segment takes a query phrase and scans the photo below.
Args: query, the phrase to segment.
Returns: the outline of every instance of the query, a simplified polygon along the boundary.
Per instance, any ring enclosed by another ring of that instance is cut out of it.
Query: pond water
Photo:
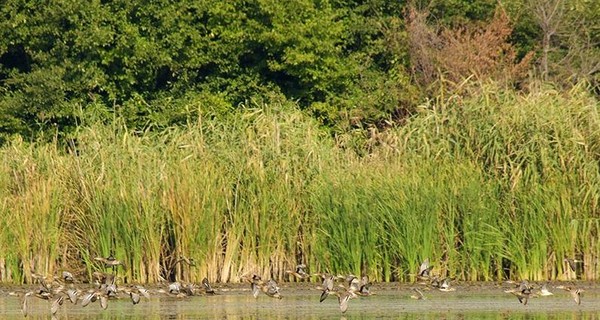
[[[337,297],[331,296],[319,304],[320,291],[315,288],[316,284],[280,284],[281,292],[284,298],[280,300],[261,295],[255,299],[246,286],[216,287],[218,294],[214,296],[196,296],[181,298],[170,297],[152,290],[153,294],[150,300],[143,299],[138,305],[133,305],[125,294],[119,299],[110,300],[107,310],[103,310],[97,302],[85,307],[65,301],[54,318],[59,319],[260,319],[600,319],[600,295],[594,284],[576,284],[583,289],[581,306],[575,303],[569,292],[551,287],[552,296],[531,298],[527,305],[520,304],[515,296],[502,292],[511,286],[487,284],[458,284],[455,292],[441,292],[435,289],[428,290],[425,286],[397,284],[374,285],[371,290],[375,295],[357,298],[350,301],[348,310],[343,315],[339,310]],[[26,290],[5,288],[0,291],[0,319],[23,319],[21,308],[21,297],[12,294],[22,294]],[[30,303],[28,319],[50,319],[50,302],[32,297]],[[415,300],[410,298],[413,286],[422,289],[425,296],[425,300]]]

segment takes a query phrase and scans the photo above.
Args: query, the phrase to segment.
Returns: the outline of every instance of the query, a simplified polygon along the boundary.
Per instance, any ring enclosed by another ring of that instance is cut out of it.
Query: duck
[[[203,278],[202,283],[204,290],[206,294],[212,295],[216,294],[214,290],[211,286],[207,278]]]
[[[529,299],[532,293],[532,288],[526,280],[522,280],[517,288],[506,290],[504,292],[513,294],[517,297],[518,301],[524,305],[527,305]]]
[[[349,300],[350,300],[357,297],[357,296],[354,292],[346,290],[343,290],[339,291],[335,291],[335,293],[334,293],[338,298],[339,307],[341,312],[344,313],[347,311],[348,307]]]
[[[328,275],[324,275],[323,279],[322,288],[321,286],[322,292],[320,298],[320,302],[322,302],[333,292],[334,286],[334,276]]]
[[[548,290],[547,285],[548,284],[543,284],[537,294],[539,296],[549,296],[554,294]]]
[[[562,286],[558,286],[555,288],[562,289],[569,292],[571,295],[576,304],[579,305],[581,304],[581,293],[585,291],[584,290],[580,288],[574,288],[569,286],[565,286],[561,285]]]
[[[285,273],[293,275],[296,279],[303,280],[309,278],[310,276],[306,271],[306,265],[304,264],[298,264],[295,269],[294,271],[290,270],[286,270]]]
[[[419,268],[419,270],[417,274],[417,279],[422,280],[426,280],[430,278],[430,273],[433,268],[434,267],[430,265],[429,258],[426,258],[421,264]]]
[[[273,298],[282,299],[282,297],[280,293],[280,289],[276,281],[272,279],[270,279],[266,284],[261,286],[262,291],[268,296]]]
[[[410,296],[412,299],[419,300],[424,300],[425,298],[424,294],[417,288],[412,288],[412,290],[414,293]]]
[[[457,289],[450,286],[450,282],[449,278],[445,278],[439,286],[439,288],[438,289],[443,292],[451,292],[456,290]]]

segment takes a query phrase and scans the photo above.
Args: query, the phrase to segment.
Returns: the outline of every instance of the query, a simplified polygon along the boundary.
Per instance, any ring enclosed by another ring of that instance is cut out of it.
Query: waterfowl
[[[532,292],[531,293],[532,288],[526,280],[523,280],[519,285],[518,287],[513,289],[507,290],[504,292],[509,293],[510,293],[516,296],[519,302],[523,304],[523,305],[527,305],[527,304]]]
[[[96,301],[97,299],[97,295],[96,297],[95,291],[91,291],[93,292],[89,292],[82,297],[81,302],[81,306],[84,307],[85,307],[91,303]]]
[[[577,268],[577,264],[582,262],[584,261],[570,258],[564,258],[563,261],[566,262],[569,268],[572,272],[575,272]]]
[[[79,294],[78,290],[74,289],[75,288],[71,288],[66,291],[67,296],[71,302],[71,303],[76,304],[78,299]]]
[[[32,294],[33,296],[33,292],[31,291],[26,293],[25,292],[22,302],[22,312],[25,318],[27,316],[29,312],[29,299]]]
[[[168,287],[168,293],[171,294],[176,295],[180,294],[181,290],[181,284],[178,282],[172,282],[174,283],[170,283]]]
[[[64,297],[65,296],[61,295],[59,297],[54,300],[51,306],[51,314],[54,315],[58,312],[59,307],[63,304],[64,298]]]
[[[112,253],[106,258],[100,257],[95,257],[94,260],[99,262],[103,264],[105,268],[112,268],[112,272],[114,276],[115,275],[117,271],[116,267],[119,266],[123,266],[123,263],[115,258]]]
[[[106,310],[108,306],[108,297],[105,295],[101,294],[99,298],[100,298],[100,305],[102,309]]]
[[[351,275],[347,278],[348,280],[348,288],[347,290],[353,292],[351,293],[357,294],[360,290],[360,280],[354,276],[352,275]]]
[[[118,294],[118,289],[116,285],[116,277],[112,277],[110,281],[111,282],[106,282],[100,285],[100,289],[106,297],[116,297]]]
[[[85,307],[91,303],[95,302],[99,300],[100,300],[100,304],[102,309],[107,309],[108,303],[108,297],[100,290],[94,290],[96,291],[91,291],[84,295],[81,301],[81,307]]]
[[[521,291],[517,290],[510,292],[517,297],[518,301],[524,305],[527,305],[529,299],[531,294],[531,291],[527,289],[528,290],[523,290]]]
[[[202,284],[204,288],[205,293],[208,294],[214,295],[215,293],[214,289],[211,286],[207,278],[203,278],[202,283]]]
[[[134,286],[136,287],[130,287],[122,289],[127,295],[129,295],[131,301],[133,305],[139,304],[141,300],[141,296],[143,296],[147,299],[150,299],[150,295],[147,289],[139,285]]]
[[[347,290],[343,290],[342,292],[338,291],[335,291],[335,295],[338,297],[339,307],[341,312],[344,313],[347,311],[348,307],[348,303],[351,299],[356,297],[356,294],[352,292]]]
[[[322,293],[320,297],[320,302],[323,302],[327,297],[333,291],[334,287],[334,277],[327,274],[324,278],[322,285]]]
[[[188,265],[189,266],[196,266],[195,260],[193,258],[189,258],[182,256],[180,259],[175,262],[175,265],[179,263],[184,263]]]
[[[548,284],[543,284],[538,293],[537,292],[538,296],[549,296],[554,294],[548,290],[547,285]]]
[[[456,289],[450,286],[450,280],[447,278],[445,278],[439,286],[439,290],[443,292],[451,292],[456,290]]]
[[[137,284],[136,288],[140,294],[146,298],[146,299],[150,299],[150,294],[148,290],[142,286],[138,285]]]
[[[433,266],[430,265],[429,258],[426,258],[421,264],[419,270],[418,275],[417,273],[417,278],[422,280],[425,279],[429,279],[431,270],[433,269]]]
[[[187,296],[194,296],[196,292],[196,288],[195,288],[194,284],[189,283],[182,287],[182,293],[186,295]]]
[[[434,288],[440,288],[440,282],[439,277],[438,275],[434,275],[430,280],[430,285]]]
[[[40,278],[42,279],[39,279],[40,283],[40,287],[34,293],[35,296],[41,299],[48,300],[53,296],[53,292],[52,291],[45,281],[44,278]]]
[[[133,305],[135,305],[139,303],[140,301],[140,294],[136,292],[132,291],[129,292],[130,298],[131,300]]]
[[[581,304],[581,293],[585,291],[584,290],[579,288],[566,287],[562,285],[560,286],[558,286],[555,288],[562,289],[569,292],[571,295],[576,304],[579,305]]]
[[[366,296],[371,295],[370,289],[371,283],[369,280],[369,277],[365,275],[365,276],[362,277],[359,290],[358,293],[361,295]]]
[[[67,271],[63,271],[62,274],[62,280],[66,283],[74,283],[75,281],[74,277],[72,273]]]
[[[282,295],[281,297],[279,290],[280,290],[276,281],[272,279],[270,279],[266,284],[261,287],[263,292],[268,296],[273,298],[282,299]]]
[[[112,254],[108,256],[110,257],[105,258],[103,257],[95,257],[94,260],[103,263],[106,268],[112,267],[114,271],[114,269],[116,266],[123,265],[121,261],[117,260]]]
[[[419,300],[424,300],[425,298],[424,294],[417,288],[412,288],[412,290],[414,293],[410,296],[412,299]]]
[[[574,259],[570,258],[565,258],[564,257],[563,262],[565,262],[567,266],[564,271],[563,275],[568,275],[570,271],[571,276],[573,274],[577,277],[578,270],[577,272],[578,263],[579,264],[584,262],[581,260]]]
[[[251,279],[251,288],[252,294],[254,298],[257,298],[260,293],[261,289],[262,283],[261,277],[255,274],[254,274]]]
[[[306,271],[306,265],[304,264],[300,264],[296,266],[295,271],[287,270],[285,272],[292,275],[296,278],[300,280],[306,279],[310,276]]]
[[[584,290],[576,288],[569,291],[571,292],[572,297],[577,305],[580,305],[581,303],[581,294]]]

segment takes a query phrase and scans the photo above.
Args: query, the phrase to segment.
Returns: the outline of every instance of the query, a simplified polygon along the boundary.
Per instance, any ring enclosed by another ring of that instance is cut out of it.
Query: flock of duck
[[[50,312],[53,316],[57,313],[65,301],[85,307],[92,303],[98,301],[102,309],[107,309],[109,300],[119,298],[121,293],[126,294],[134,305],[140,303],[142,297],[150,300],[150,291],[139,284],[122,287],[117,287],[116,267],[123,264],[112,256],[105,258],[94,258],[108,268],[112,268],[112,273],[100,272],[94,272],[92,276],[95,286],[86,290],[74,286],[78,283],[71,272],[63,271],[61,276],[53,276],[49,282],[46,277],[32,272],[32,276],[35,282],[40,286],[36,289],[22,294],[22,313],[26,318],[29,313],[29,300],[33,297],[51,301]],[[322,279],[322,284],[316,288],[321,291],[319,302],[323,302],[329,295],[337,296],[340,312],[345,313],[348,308],[349,301],[360,296],[369,296],[374,294],[370,292],[371,283],[368,277],[364,276],[360,279],[354,275],[336,276],[325,273],[310,274],[306,272],[306,265],[300,264],[294,269],[285,272],[301,281],[317,276]],[[201,283],[201,288],[191,283],[185,284],[178,282],[171,282],[165,289],[161,288],[154,293],[170,296],[181,297],[200,295],[212,295],[217,294],[205,277]],[[438,276],[431,274],[432,267],[427,259],[421,263],[416,277],[419,285],[424,285],[429,291],[433,288],[443,292],[451,292],[457,289],[451,286],[449,277],[442,279]],[[242,280],[250,284],[251,293],[255,299],[262,293],[272,298],[283,299],[278,284],[273,278],[265,281],[257,274],[242,276]],[[503,291],[516,296],[519,302],[526,306],[530,297],[548,296],[553,294],[544,283],[537,291],[527,280],[518,283],[510,282],[516,286]],[[584,290],[576,287],[556,286],[569,292],[577,305],[581,304],[581,294]],[[411,298],[418,300],[426,299],[422,290],[413,286]],[[179,260],[190,265],[194,265],[186,258]],[[21,295],[13,292],[12,295]]]

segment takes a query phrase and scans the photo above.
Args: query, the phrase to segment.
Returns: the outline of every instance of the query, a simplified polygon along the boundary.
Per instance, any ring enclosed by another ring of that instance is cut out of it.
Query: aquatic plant
[[[292,104],[270,105],[250,104],[227,116],[201,115],[184,127],[132,132],[117,118],[111,123],[82,123],[69,147],[56,142],[25,142],[17,138],[0,149],[0,194],[2,198],[0,228],[0,280],[7,282],[31,282],[30,270],[51,275],[65,268],[86,276],[104,267],[93,260],[113,254],[126,265],[118,271],[126,282],[156,282],[162,279],[198,282],[205,277],[212,281],[234,282],[251,273],[278,280],[287,279],[285,271],[305,262],[310,272],[367,274],[374,281],[413,281],[420,262],[429,257],[435,274],[463,280],[523,279],[565,279],[565,257],[576,257],[584,262],[582,279],[598,279],[600,272],[593,264],[599,255],[600,123],[598,102],[578,88],[564,94],[545,90],[523,95],[481,84],[479,94],[467,100],[451,95],[427,102],[400,125],[383,130],[372,128],[334,136]],[[193,258],[193,266],[177,263],[183,258]]]

